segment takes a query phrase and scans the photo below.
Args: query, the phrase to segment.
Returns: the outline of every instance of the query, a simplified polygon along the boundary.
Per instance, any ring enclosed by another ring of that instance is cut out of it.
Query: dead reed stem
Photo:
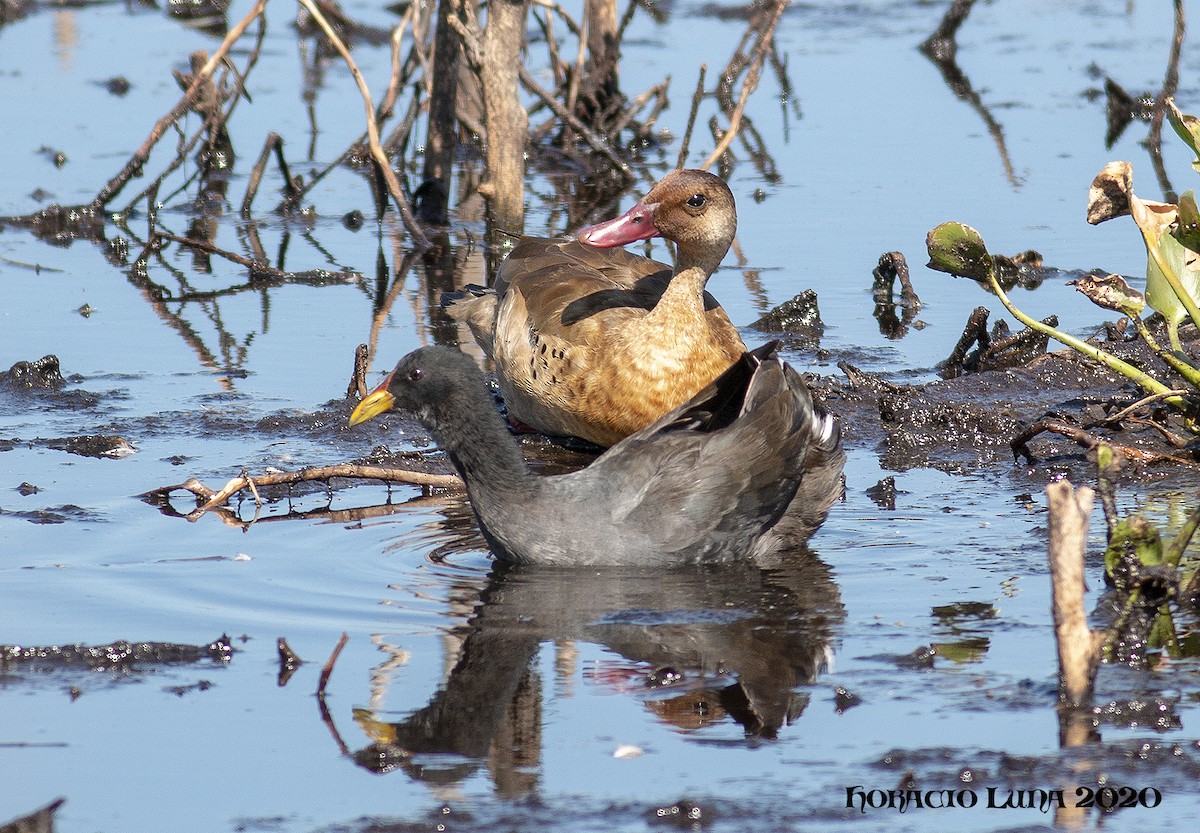
[[[1086,485],[1075,489],[1065,480],[1048,485],[1046,489],[1049,508],[1049,559],[1051,575],[1052,609],[1060,671],[1060,703],[1071,708],[1082,708],[1090,705],[1095,675],[1105,634],[1092,631],[1087,624],[1085,602],[1084,557],[1086,550],[1088,524],[1095,492]]]
[[[413,238],[417,249],[427,248],[429,241],[413,216],[400,183],[380,143],[374,103],[364,78],[346,47],[312,0],[297,0],[308,10],[347,65],[363,97],[368,141],[371,154],[406,227]]]

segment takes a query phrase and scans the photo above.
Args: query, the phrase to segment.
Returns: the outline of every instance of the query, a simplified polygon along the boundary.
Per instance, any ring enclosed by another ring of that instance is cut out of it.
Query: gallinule
[[[780,547],[812,532],[838,494],[843,457],[837,422],[816,407],[802,378],[775,355],[773,343],[744,354],[691,400],[609,448],[586,468],[562,475],[539,476],[529,471],[511,434],[497,412],[481,371],[469,356],[448,347],[424,347],[403,358],[389,376],[352,411],[351,426],[393,409],[412,412],[440,443],[464,481],[477,520],[496,557],[510,562],[586,566],[662,566],[776,557]]]

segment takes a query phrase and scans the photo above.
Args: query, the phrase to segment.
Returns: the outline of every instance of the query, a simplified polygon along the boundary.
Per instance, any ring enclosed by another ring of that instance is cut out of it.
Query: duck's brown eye
[[[408,378],[413,381],[416,381],[422,378],[423,374],[423,370],[419,367],[415,367],[409,371]]]
[[[696,208],[700,208],[704,206],[706,202],[706,199],[704,195],[698,193],[691,196],[686,202],[687,205]]]

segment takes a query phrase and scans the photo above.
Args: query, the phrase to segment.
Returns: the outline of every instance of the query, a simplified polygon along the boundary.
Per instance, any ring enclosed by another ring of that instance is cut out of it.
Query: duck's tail
[[[472,284],[459,291],[442,293],[439,303],[451,319],[467,324],[475,341],[490,360],[493,354],[494,328],[497,294],[491,289]]]

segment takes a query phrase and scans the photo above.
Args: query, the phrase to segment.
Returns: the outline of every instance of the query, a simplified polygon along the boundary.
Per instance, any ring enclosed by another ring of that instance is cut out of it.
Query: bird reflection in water
[[[505,795],[522,795],[535,787],[541,757],[542,709],[546,697],[569,696],[561,691],[546,695],[535,660],[543,644],[593,643],[620,657],[588,668],[583,679],[640,699],[650,713],[685,736],[727,720],[741,725],[747,744],[773,739],[804,711],[809,698],[803,687],[814,682],[832,660],[834,632],[844,615],[839,590],[826,564],[804,547],[780,557],[777,563],[667,569],[581,569],[495,564],[484,581],[449,676],[427,704],[400,722],[380,722],[370,710],[355,710],[355,721],[373,742],[351,754],[356,764],[376,773],[401,768],[415,779],[435,784],[460,783],[486,763],[498,790]],[[477,543],[466,540],[437,547],[442,554]],[[447,505],[448,516],[465,510],[461,504]]]

